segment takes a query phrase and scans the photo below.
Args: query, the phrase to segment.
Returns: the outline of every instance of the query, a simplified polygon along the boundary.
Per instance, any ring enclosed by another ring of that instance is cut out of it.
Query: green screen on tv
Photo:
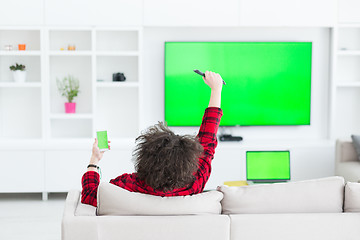
[[[256,181],[267,181],[272,182],[270,181],[290,180],[290,151],[246,151],[246,164],[247,180]]]
[[[227,84],[223,86],[221,108],[223,109],[222,126],[237,126],[296,125],[310,125],[311,76],[312,42],[165,42],[165,120],[169,126],[200,126],[205,107],[209,106],[210,88],[205,84],[201,76],[193,72],[194,68],[204,72],[208,70],[219,73]]]

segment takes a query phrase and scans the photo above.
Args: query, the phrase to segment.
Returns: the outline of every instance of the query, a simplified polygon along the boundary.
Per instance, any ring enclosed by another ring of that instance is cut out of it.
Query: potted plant
[[[68,102],[65,103],[65,113],[75,113],[76,107],[76,103],[72,100],[78,95],[79,91],[79,80],[74,77],[70,75],[67,76],[69,77],[64,77],[61,81],[57,78],[57,86],[59,91],[61,95],[67,98]]]
[[[25,82],[26,78],[26,74],[25,65],[20,64],[16,63],[15,65],[10,66],[10,70],[13,71],[13,77],[15,82]]]

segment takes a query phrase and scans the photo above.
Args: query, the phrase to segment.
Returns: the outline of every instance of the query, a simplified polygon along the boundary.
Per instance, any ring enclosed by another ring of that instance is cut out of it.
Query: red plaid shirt
[[[209,177],[211,172],[211,162],[214,156],[216,145],[217,147],[217,132],[223,111],[219,108],[211,107],[206,109],[203,118],[198,135],[199,140],[204,149],[204,154],[199,159],[199,169],[194,173],[195,179],[192,185],[186,187],[180,188],[167,192],[158,191],[145,184],[145,182],[139,179],[136,173],[121,175],[114,179],[110,180],[111,183],[132,192],[137,192],[160,196],[181,196],[194,194],[202,192]],[[94,171],[87,171],[82,178],[82,195],[81,202],[89,205],[97,206],[97,189],[100,182],[100,177],[98,173]]]

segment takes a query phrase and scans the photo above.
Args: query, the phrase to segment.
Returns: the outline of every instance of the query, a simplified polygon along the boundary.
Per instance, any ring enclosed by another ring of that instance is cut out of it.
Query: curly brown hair
[[[180,136],[175,134],[165,125],[161,121],[159,123],[146,129],[136,140],[137,145],[134,150],[133,154],[135,165],[135,169],[139,178],[144,181],[149,186],[156,190],[167,192],[177,188],[185,187],[192,183],[195,179],[193,174],[198,169],[198,158],[203,154],[203,148],[196,136],[188,135],[184,135]]]

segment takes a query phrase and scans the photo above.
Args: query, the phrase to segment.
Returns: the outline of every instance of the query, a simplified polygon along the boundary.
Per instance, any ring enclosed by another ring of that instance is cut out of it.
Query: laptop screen
[[[246,164],[247,180],[257,182],[277,182],[290,180],[290,151],[246,151]]]

